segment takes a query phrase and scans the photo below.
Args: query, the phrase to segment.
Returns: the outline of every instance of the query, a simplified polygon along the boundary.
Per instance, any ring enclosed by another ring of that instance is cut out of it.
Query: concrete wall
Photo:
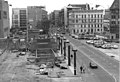
[[[7,35],[9,34],[10,27],[9,22],[9,9],[8,2],[3,0],[0,0],[0,9],[1,13],[0,26],[0,38],[4,38],[8,36]]]

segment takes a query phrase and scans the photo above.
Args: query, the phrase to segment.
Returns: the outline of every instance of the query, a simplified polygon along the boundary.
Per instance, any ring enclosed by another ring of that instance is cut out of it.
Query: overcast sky
[[[12,4],[12,8],[17,8],[15,7],[20,8],[26,8],[28,6],[46,6],[46,11],[47,9],[48,13],[52,12],[54,10],[59,10],[65,6],[67,6],[69,4],[83,4],[87,3],[91,5],[89,6],[93,6],[91,7],[95,6],[95,4],[103,5],[102,6],[102,8],[106,8],[110,7],[114,0],[7,0],[9,4]]]

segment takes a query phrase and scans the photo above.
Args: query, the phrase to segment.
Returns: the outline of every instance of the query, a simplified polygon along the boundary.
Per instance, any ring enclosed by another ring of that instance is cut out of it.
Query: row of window
[[[6,19],[7,19],[7,11],[3,11],[3,18]],[[0,20],[2,17],[2,12],[0,10]]]
[[[73,25],[76,27],[103,27],[103,24],[91,24],[85,25],[87,24],[83,24],[79,25]]]
[[[87,29],[77,29],[76,31],[77,33],[84,32],[90,32],[90,29],[86,30]],[[98,32],[103,31],[103,29],[94,29],[94,32]]]
[[[82,20],[78,19],[80,20],[76,19],[78,20],[72,20],[71,24],[72,23],[102,23],[104,21],[101,19],[86,19]]]
[[[87,14],[89,15],[83,14],[85,15],[81,14],[83,15],[79,14],[80,15],[77,14],[75,15],[71,15],[71,18],[103,18],[103,14]]]

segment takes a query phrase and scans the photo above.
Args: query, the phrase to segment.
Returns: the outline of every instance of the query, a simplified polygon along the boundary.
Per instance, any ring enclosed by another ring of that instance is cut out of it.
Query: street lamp
[[[75,48],[74,47],[72,51],[74,52],[74,75],[76,75],[76,55],[77,49]]]
[[[62,43],[63,39],[62,41],[63,37],[63,36],[60,37],[61,45],[61,55],[63,52],[62,46],[63,48],[62,44],[63,45]]]
[[[64,39],[64,59],[66,59],[66,38],[64,37],[63,41]]]
[[[68,66],[72,65],[70,63],[70,45],[68,45]],[[66,40],[66,43],[70,43],[69,40]]]

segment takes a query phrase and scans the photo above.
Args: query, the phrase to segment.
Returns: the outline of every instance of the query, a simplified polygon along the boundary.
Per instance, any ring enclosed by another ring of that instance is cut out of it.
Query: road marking
[[[77,47],[72,43],[70,44],[73,46],[74,46],[79,50],[77,51],[84,53],[82,54],[88,57],[88,58],[97,64],[105,71],[111,76],[114,78],[115,82],[117,82],[117,81],[114,75],[113,75],[107,71],[104,67],[99,64],[89,56],[87,55],[85,55],[87,54],[82,51],[80,51],[78,47]]]

